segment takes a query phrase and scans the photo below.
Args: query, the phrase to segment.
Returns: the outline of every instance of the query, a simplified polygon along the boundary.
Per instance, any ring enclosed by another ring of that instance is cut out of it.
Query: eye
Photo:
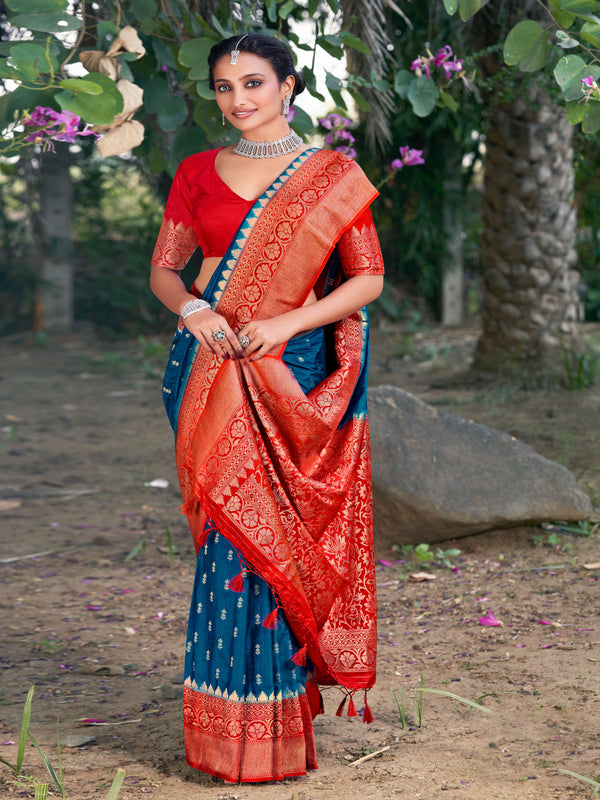
[[[245,85],[249,88],[254,88],[259,86],[262,85],[262,81],[255,79],[252,80],[248,81],[249,82]]]
[[[222,93],[230,90],[230,89],[229,85],[224,84],[220,84],[217,88],[217,92]]]

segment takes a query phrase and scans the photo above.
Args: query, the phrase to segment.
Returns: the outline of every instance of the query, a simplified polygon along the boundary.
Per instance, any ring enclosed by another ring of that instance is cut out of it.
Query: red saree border
[[[322,683],[338,683],[351,689],[369,688],[375,681],[376,619],[368,424],[364,413],[353,416],[341,427],[362,369],[366,320],[359,311],[334,326],[337,369],[305,396],[279,356],[270,355],[254,363],[219,359],[200,350],[191,370],[180,409],[177,428],[177,461],[184,504],[197,547],[202,544],[204,522],[207,515],[240,552],[251,569],[261,575],[273,589],[299,642],[304,645]],[[335,244],[377,194],[356,163],[332,151],[320,151],[307,158],[268,202],[251,228],[216,306],[234,328],[249,318],[271,317],[301,304],[315,284]]]
[[[277,780],[306,774],[307,770],[318,769],[311,713],[306,695],[263,702],[237,702],[186,687],[184,691],[183,709],[187,763],[193,767],[231,782],[257,782]]]

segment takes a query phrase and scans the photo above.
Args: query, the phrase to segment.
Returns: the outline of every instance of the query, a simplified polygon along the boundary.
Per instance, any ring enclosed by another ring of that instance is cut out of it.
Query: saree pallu
[[[199,556],[187,644],[184,713],[187,758],[190,765],[232,781],[262,781],[300,774],[316,766],[310,705],[304,686],[309,668],[319,684],[338,684],[350,698],[349,714],[356,714],[352,694],[372,687],[375,677],[376,624],[366,380],[369,327],[365,308],[328,329],[325,364],[321,344],[293,340],[255,362],[219,358],[200,349],[184,326],[177,330],[164,385],[165,404],[176,433],[176,456],[183,501]],[[269,318],[302,305],[313,288],[321,298],[344,278],[334,245],[377,195],[356,163],[331,151],[306,152],[298,157],[252,208],[203,295],[235,330],[252,319]],[[312,689],[312,716],[319,711]],[[370,717],[365,693],[365,720]]]

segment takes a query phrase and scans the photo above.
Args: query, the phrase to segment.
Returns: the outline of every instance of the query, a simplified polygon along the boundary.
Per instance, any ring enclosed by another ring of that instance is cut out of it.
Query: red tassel
[[[374,718],[368,704],[367,699],[367,692],[365,692],[364,699],[364,706],[363,723],[372,723],[374,720]]]
[[[229,584],[228,588],[233,591],[239,593],[244,593],[243,573],[239,573],[236,577],[229,581]]]
[[[268,616],[263,620],[262,625],[267,628],[272,630],[278,628],[278,608],[276,608],[271,612],[270,612]]]
[[[336,712],[336,716],[342,716],[347,697],[345,694]]]
[[[306,645],[305,645],[293,655],[291,659],[296,665],[302,667],[306,665],[307,649]]]
[[[352,695],[350,695],[349,697],[348,712],[347,714],[349,718],[350,717],[358,716],[356,709],[354,704]]]

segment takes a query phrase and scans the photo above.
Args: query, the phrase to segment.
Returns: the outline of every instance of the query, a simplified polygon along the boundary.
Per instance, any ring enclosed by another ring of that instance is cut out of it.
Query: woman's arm
[[[238,332],[238,336],[246,335],[251,341],[245,351],[245,355],[254,361],[268,353],[271,349],[293,337],[302,331],[306,331],[338,321],[353,313],[374,300],[380,295],[383,287],[383,275],[356,275],[340,285],[327,296],[311,304],[305,305],[270,319],[249,322]]]
[[[186,317],[185,324],[188,329],[198,340],[201,346],[219,356],[242,357],[243,353],[237,337],[230,327],[225,318],[209,309],[204,309],[192,313]],[[164,305],[179,316],[185,304],[196,297],[187,291],[178,272],[172,269],[158,266],[153,264],[151,268],[150,281],[150,289]],[[225,334],[225,339],[216,342],[213,335],[217,330],[222,330]]]

